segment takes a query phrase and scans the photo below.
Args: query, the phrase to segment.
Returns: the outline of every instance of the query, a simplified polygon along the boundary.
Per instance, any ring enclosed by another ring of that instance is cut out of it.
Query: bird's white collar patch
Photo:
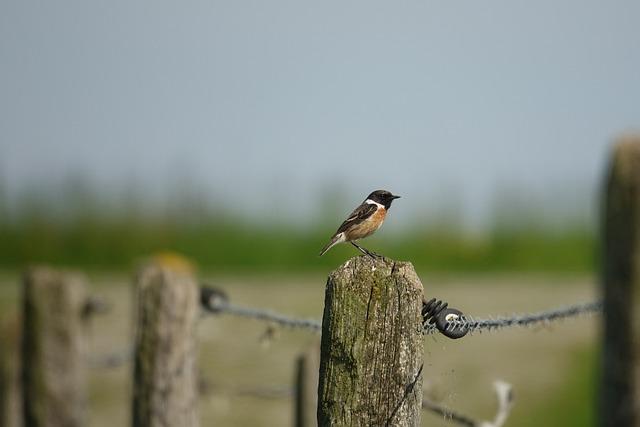
[[[372,204],[376,205],[380,208],[384,208],[384,205],[381,204],[370,199],[366,199],[365,202],[367,204]]]

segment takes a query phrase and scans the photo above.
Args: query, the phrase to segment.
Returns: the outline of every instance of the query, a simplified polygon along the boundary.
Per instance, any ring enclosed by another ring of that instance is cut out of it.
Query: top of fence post
[[[138,301],[137,328],[135,350],[133,420],[133,427],[175,426],[194,427],[199,426],[197,379],[195,326],[199,309],[199,295],[197,283],[192,275],[155,264],[148,264],[141,269],[136,280]]]
[[[24,276],[23,305],[23,324],[22,363],[24,422],[27,427],[33,426],[66,427],[83,426],[86,422],[86,371],[85,367],[86,339],[82,318],[86,300],[86,281],[81,275],[61,272],[46,267],[30,268]]]
[[[353,258],[331,273],[327,281],[322,333],[320,379],[318,394],[318,425],[371,425],[416,426],[420,424],[422,393],[422,370],[423,348],[421,312],[423,293],[422,285],[410,263],[362,256]]]

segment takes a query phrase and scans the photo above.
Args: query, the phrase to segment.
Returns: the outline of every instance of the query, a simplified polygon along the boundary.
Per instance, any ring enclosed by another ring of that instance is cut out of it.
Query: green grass
[[[0,227],[0,267],[21,268],[30,263],[40,262],[100,269],[129,268],[141,257],[160,251],[175,251],[185,254],[203,268],[219,271],[304,271],[323,270],[358,252],[348,245],[339,245],[321,259],[316,255],[326,239],[326,230],[322,229],[300,232],[272,226],[212,222],[186,226],[170,221],[102,221],[76,222],[64,225],[43,221]],[[394,258],[410,260],[419,268],[426,271],[470,272],[523,271],[590,272],[595,270],[595,236],[587,230],[577,229],[559,232],[544,230],[524,230],[494,233],[482,238],[425,230],[419,233],[394,236],[385,240],[375,237],[369,243],[369,247]]]
[[[321,258],[316,256],[337,224],[317,221],[306,227],[291,225],[284,219],[244,219],[229,212],[229,206],[208,205],[205,198],[190,193],[187,189],[175,195],[173,203],[161,208],[145,204],[145,194],[138,191],[115,199],[83,184],[82,179],[74,185],[27,190],[11,205],[0,195],[0,268],[17,270],[30,263],[45,263],[106,270],[129,269],[141,258],[160,251],[182,252],[205,270],[226,271],[286,272],[323,271],[358,253],[351,245],[339,245]],[[575,214],[559,224],[546,215],[545,205],[533,201],[524,209],[518,209],[519,203],[497,202],[492,223],[481,236],[465,231],[464,222],[453,213],[442,214],[440,218],[417,216],[410,232],[384,233],[384,237],[374,236],[365,242],[368,248],[396,259],[410,260],[422,271],[468,272],[472,273],[506,271],[521,272],[590,273],[595,271],[596,236],[592,226]],[[330,206],[318,218],[338,218]]]
[[[544,427],[579,427],[594,426],[596,422],[596,412],[595,408],[597,384],[597,358],[596,347],[594,346],[576,351],[571,365],[571,369],[566,377],[568,380],[560,390],[550,398],[545,400],[544,404],[537,408],[532,408],[531,417],[522,420],[519,425],[523,427],[536,427],[540,425],[540,420],[544,419]]]

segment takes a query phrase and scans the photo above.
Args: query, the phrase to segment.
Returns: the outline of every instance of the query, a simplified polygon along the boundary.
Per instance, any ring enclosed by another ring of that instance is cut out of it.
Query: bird
[[[378,255],[358,245],[357,241],[370,235],[380,228],[393,201],[401,197],[386,190],[376,190],[369,194],[365,200],[357,207],[353,211],[348,217],[340,226],[330,240],[321,251],[319,256],[323,255],[336,244],[344,242],[349,242],[363,253],[374,258]]]

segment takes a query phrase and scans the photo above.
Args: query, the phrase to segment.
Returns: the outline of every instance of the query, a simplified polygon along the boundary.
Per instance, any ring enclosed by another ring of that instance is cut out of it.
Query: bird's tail
[[[319,255],[320,256],[324,255],[327,251],[337,244],[345,241],[345,238],[344,233],[339,233],[332,237],[332,239],[324,246]]]

